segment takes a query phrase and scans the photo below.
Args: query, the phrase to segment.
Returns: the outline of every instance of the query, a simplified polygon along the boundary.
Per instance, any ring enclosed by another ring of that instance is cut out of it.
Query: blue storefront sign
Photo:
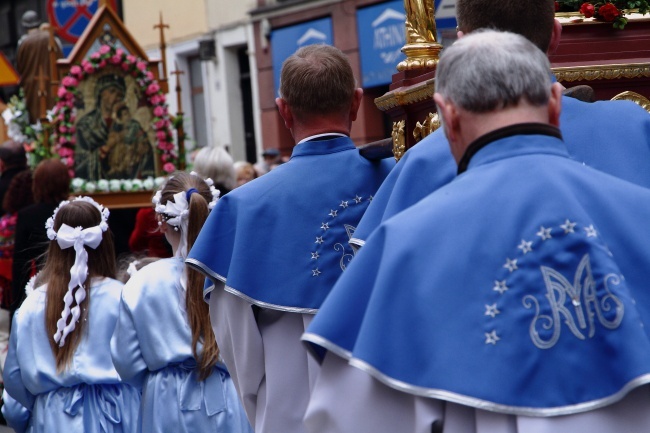
[[[396,65],[406,57],[401,50],[405,43],[405,24],[404,2],[399,0],[359,9],[357,13],[357,22],[361,67],[361,83],[363,87],[373,87],[390,83],[392,75],[397,72]]]
[[[406,57],[400,50],[406,44],[405,31],[405,22],[406,18],[403,0],[393,1],[358,9],[357,14],[357,23],[363,87],[372,87],[391,83],[393,73],[397,72],[396,65]],[[437,30],[456,27],[455,12],[455,0],[435,0]]]
[[[282,28],[272,31],[271,37],[272,60],[274,75],[274,84],[275,94],[278,93],[282,63],[299,48],[305,46],[313,44],[333,44],[332,29],[332,20],[328,17],[288,27]]]

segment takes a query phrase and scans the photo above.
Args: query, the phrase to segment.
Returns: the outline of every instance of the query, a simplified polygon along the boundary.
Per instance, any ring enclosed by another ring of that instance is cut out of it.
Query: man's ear
[[[557,82],[552,85],[551,89],[551,93],[548,105],[549,123],[554,126],[559,127],[560,125],[560,119],[562,100],[562,92],[563,88],[562,85]]]
[[[286,128],[290,130],[293,128],[294,121],[292,112],[289,106],[286,101],[282,98],[278,97],[275,101],[278,108],[279,112],[285,123]]]
[[[551,55],[554,54],[558,47],[561,39],[562,28],[562,24],[556,19],[554,19],[553,32],[552,30],[551,40],[548,47],[547,51],[547,55]]]
[[[359,88],[357,88],[354,93],[353,98],[350,109],[350,119],[351,121],[355,121],[357,119],[358,111],[360,107],[363,96],[363,89]]]

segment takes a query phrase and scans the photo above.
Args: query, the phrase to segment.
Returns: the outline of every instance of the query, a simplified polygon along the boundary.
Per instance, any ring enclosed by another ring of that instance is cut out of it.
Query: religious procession
[[[650,433],[650,3],[646,0],[249,0],[234,3],[222,0],[7,0],[0,5],[0,433]]]

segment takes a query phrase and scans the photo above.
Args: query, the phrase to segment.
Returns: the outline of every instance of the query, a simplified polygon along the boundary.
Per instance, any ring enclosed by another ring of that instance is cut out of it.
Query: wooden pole
[[[50,78],[44,75],[43,66],[39,67],[39,74],[35,78],[38,82],[38,96],[39,100],[40,116],[39,115],[43,137],[43,145],[46,150],[49,150],[49,144],[50,124],[47,118],[47,101],[48,97],[46,81]]]
[[[175,70],[171,72],[172,75],[176,75],[176,87],[175,87],[177,98],[177,117],[180,118],[180,122],[178,122],[176,127],[177,131],[178,146],[179,160],[179,170],[185,170],[186,166],[185,156],[184,135],[183,119],[182,102],[182,91],[181,84],[180,75],[184,74],[184,71],[179,70],[177,65],[175,61]]]
[[[49,24],[47,28],[49,35],[49,43],[48,47],[50,68],[50,79],[49,94],[53,96],[57,94],[58,87],[60,83],[59,82],[58,70],[56,64],[59,57],[59,48],[56,42],[55,37],[55,33],[56,27],[51,24]]]
[[[162,77],[160,78],[161,88],[164,94],[168,93],[167,61],[166,56],[166,44],[164,32],[164,29],[169,29],[169,25],[163,22],[163,16],[161,10],[160,12],[158,25],[154,25],[154,29],[159,29],[160,33],[160,46],[162,61]]]

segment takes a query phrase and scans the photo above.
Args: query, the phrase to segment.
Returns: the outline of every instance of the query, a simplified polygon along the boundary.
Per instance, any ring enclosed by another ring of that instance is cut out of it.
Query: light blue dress
[[[169,432],[182,433],[211,432],[247,433],[252,431],[236,393],[232,380],[224,364],[218,363],[205,381],[199,382],[195,369],[196,361],[192,353],[190,329],[185,308],[185,293],[180,283],[184,265],[181,258],[161,259],[143,268],[129,280],[123,291],[120,307],[120,316],[111,341],[111,352],[115,366],[123,380],[142,389],[141,430],[148,433]]]
[[[83,305],[89,309],[85,334],[73,356],[71,364],[63,373],[57,373],[56,365],[44,323],[46,296],[46,284],[31,292],[14,317],[8,354],[5,365],[4,378],[6,391],[19,403],[32,412],[31,425],[27,428],[29,433],[47,432],[86,433],[128,433],[137,431],[138,407],[140,399],[138,389],[122,383],[111,361],[110,352],[110,338],[118,317],[119,298],[122,287],[121,283],[112,279],[105,278],[92,281],[89,299]]]
[[[3,402],[1,411],[9,427],[14,429],[15,433],[24,433],[27,431],[31,417],[30,411],[12,397],[4,390],[2,394],[2,398]]]

